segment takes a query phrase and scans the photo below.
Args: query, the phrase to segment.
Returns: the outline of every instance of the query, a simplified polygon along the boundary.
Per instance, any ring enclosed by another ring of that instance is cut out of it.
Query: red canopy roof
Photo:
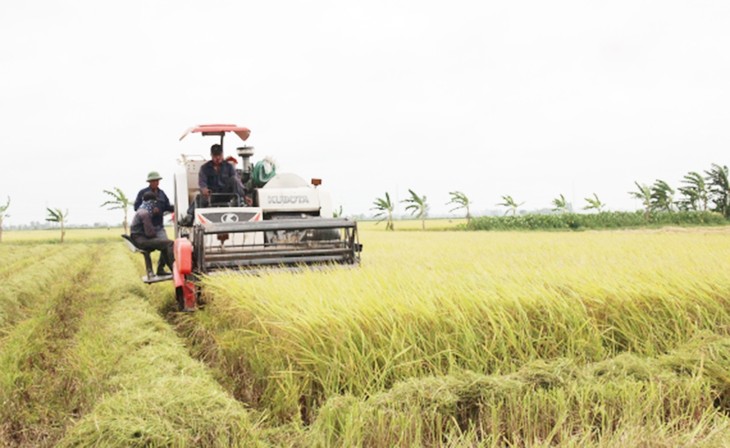
[[[181,141],[184,138],[190,133],[200,132],[204,135],[222,135],[227,132],[233,132],[243,141],[247,140],[251,132],[248,128],[239,126],[232,124],[208,124],[204,125],[199,125],[188,129],[180,138]]]

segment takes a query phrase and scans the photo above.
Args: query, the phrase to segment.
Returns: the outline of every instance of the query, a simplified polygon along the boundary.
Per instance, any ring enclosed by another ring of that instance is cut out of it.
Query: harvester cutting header
[[[241,160],[240,169],[236,158],[223,159],[224,138],[228,132],[234,134],[244,143],[250,135],[250,129],[230,124],[213,124],[191,127],[181,136],[180,141],[192,132],[219,138],[211,148],[212,160],[207,162],[202,156],[182,155],[174,179],[175,238],[174,245],[175,260],[172,275],[179,307],[187,310],[195,308],[198,294],[197,280],[201,275],[224,269],[233,269],[251,271],[267,267],[280,268],[294,268],[306,265],[354,265],[359,263],[362,247],[358,239],[356,222],[346,218],[333,218],[330,195],[320,187],[321,182],[318,178],[307,182],[298,175],[290,173],[277,173],[275,165],[268,158],[252,164],[253,147],[244,145],[236,148],[236,154]],[[148,276],[145,281],[150,282],[158,280]]]

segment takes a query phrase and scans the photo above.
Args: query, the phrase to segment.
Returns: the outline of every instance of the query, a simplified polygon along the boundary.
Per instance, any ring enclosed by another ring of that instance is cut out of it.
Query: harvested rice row
[[[7,332],[9,327],[33,313],[33,309],[49,297],[54,295],[59,287],[76,281],[76,276],[85,275],[84,266],[88,265],[91,252],[95,249],[91,246],[73,245],[68,245],[48,257],[38,260],[27,268],[3,280],[3,286],[0,290],[0,334]]]
[[[642,357],[626,353],[609,360],[581,366],[568,359],[532,363],[509,375],[489,376],[468,371],[446,376],[436,376],[410,379],[395,384],[392,389],[361,399],[351,396],[332,397],[322,408],[303,445],[310,446],[495,446],[727,446],[730,442],[730,375],[730,338],[704,333],[671,353],[654,358]]]
[[[62,250],[61,246],[50,247],[48,246],[32,246],[2,245],[0,248],[0,278],[4,278],[15,275],[19,275],[20,271],[36,264],[41,257],[48,257]]]
[[[118,242],[123,231],[121,228],[111,228],[107,229],[95,228],[84,229],[72,228],[67,230],[62,245],[81,244],[102,244],[110,242]],[[3,236],[3,245],[31,246],[40,244],[57,245],[61,244],[60,239],[61,234],[59,229],[47,229],[43,230],[17,231],[6,232]]]
[[[89,305],[80,324],[71,358],[79,379],[78,393],[83,404],[81,416],[69,429],[58,445],[64,447],[100,446],[139,447],[174,446],[205,447],[254,446],[260,445],[256,429],[241,404],[225,393],[202,364],[192,359],[172,330],[142,298],[148,288],[139,281],[136,267],[121,244],[108,244],[108,252],[99,267],[99,277],[91,283],[95,285],[91,292],[95,298]]]
[[[9,333],[0,344],[0,403],[0,446],[52,446],[62,434],[69,418],[78,412],[79,405],[77,392],[78,380],[67,359],[68,351],[85,305],[90,299],[87,289],[90,275],[101,251],[97,248],[93,253],[87,253],[72,265],[73,270],[56,282],[50,294],[43,294],[42,300],[36,300],[33,307],[27,309],[28,317],[11,328]]]

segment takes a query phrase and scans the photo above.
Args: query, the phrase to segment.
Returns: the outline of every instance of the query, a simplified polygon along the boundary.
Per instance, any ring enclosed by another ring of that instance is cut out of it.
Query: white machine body
[[[212,226],[216,224],[232,224],[238,222],[255,222],[264,220],[264,215],[289,214],[301,213],[302,215],[332,217],[332,203],[330,194],[320,187],[316,188],[294,173],[278,173],[262,188],[256,189],[256,206],[242,207],[228,207],[196,208],[194,222],[203,226]],[[177,210],[186,210],[200,192],[198,186],[198,173],[206,160],[202,155],[182,155],[175,176],[175,205]],[[252,247],[263,244],[264,240],[263,232],[250,232],[248,233],[232,233],[225,239],[219,235],[205,235],[205,245],[208,250],[224,251],[228,247]]]

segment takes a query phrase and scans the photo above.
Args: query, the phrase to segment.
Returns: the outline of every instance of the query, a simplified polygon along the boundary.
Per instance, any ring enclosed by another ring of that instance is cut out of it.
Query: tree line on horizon
[[[704,171],[704,175],[696,171],[689,171],[681,180],[681,185],[674,189],[665,180],[657,179],[650,185],[634,182],[636,189],[627,193],[633,198],[641,201],[644,215],[647,219],[653,213],[671,213],[677,211],[692,211],[705,212],[709,211],[721,214],[726,219],[730,219],[730,187],[728,167],[713,163],[710,169]],[[386,221],[386,230],[394,230],[393,215],[397,204],[391,200],[389,193],[385,192],[384,196],[376,198],[371,209],[376,212],[373,217],[379,218],[378,223]],[[423,230],[429,209],[426,196],[420,196],[409,188],[410,197],[400,202],[408,204],[405,209],[414,217],[421,220]],[[470,208],[472,203],[466,194],[460,191],[450,191],[450,200],[445,204],[454,206],[449,212],[464,209],[467,225],[472,219]],[[510,195],[503,195],[496,205],[506,208],[504,215],[516,216],[518,209],[526,202],[519,202]],[[551,203],[553,213],[573,213],[572,204],[568,202],[563,194],[559,194]],[[607,207],[594,192],[591,197],[584,198],[586,205],[581,209],[601,213],[607,211]],[[676,192],[680,194],[679,198],[675,199]]]
[[[636,189],[627,193],[633,198],[641,201],[645,217],[649,217],[652,213],[682,211],[709,211],[721,214],[726,219],[730,219],[730,173],[727,166],[713,163],[709,170],[705,170],[703,175],[696,171],[689,171],[680,181],[681,185],[674,189],[665,180],[657,179],[650,185],[634,181]],[[110,190],[102,190],[110,198],[100,205],[110,210],[123,210],[124,216],[122,224],[126,234],[128,227],[128,211],[131,201],[117,186]],[[393,216],[397,203],[391,200],[389,193],[385,192],[384,196],[376,198],[371,209],[376,212],[373,217],[379,218],[378,223],[386,221],[386,230],[394,230]],[[413,189],[407,189],[411,196],[399,202],[406,204],[405,210],[415,218],[421,220],[423,230],[430,206],[425,195],[418,195]],[[471,210],[472,202],[463,191],[449,191],[450,199],[446,204],[453,206],[450,211],[464,210],[467,223],[472,219]],[[68,215],[68,210],[63,211],[59,208],[47,208],[48,215],[46,221],[59,224],[61,232],[61,242],[63,242]],[[504,214],[515,216],[518,209],[526,202],[519,202],[510,195],[502,195],[502,202],[495,204],[506,209]],[[561,192],[551,203],[553,213],[573,213],[573,207]],[[581,209],[601,213],[607,210],[606,204],[601,201],[597,194],[593,193],[592,197],[584,198],[586,205]],[[8,211],[11,201],[9,195],[5,204],[0,206],[0,242],[2,242],[3,220],[9,217]],[[333,215],[342,216],[342,206]],[[676,192],[680,194],[679,198],[675,199]]]

